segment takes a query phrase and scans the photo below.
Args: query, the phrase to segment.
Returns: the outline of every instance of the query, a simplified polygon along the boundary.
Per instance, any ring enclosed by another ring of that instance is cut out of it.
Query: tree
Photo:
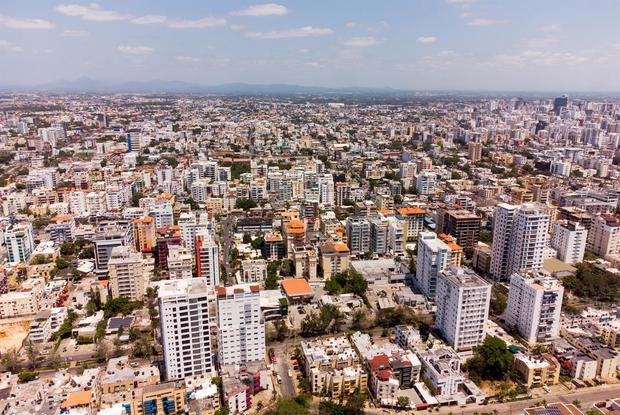
[[[35,369],[37,367],[39,355],[40,355],[39,351],[36,347],[32,342],[33,341],[29,341],[27,346],[26,347],[26,353],[28,361],[28,364],[31,369]]]
[[[409,397],[405,396],[399,396],[397,399],[397,406],[401,409],[405,409],[409,407]]]
[[[30,264],[33,265],[39,265],[46,264],[50,262],[49,258],[46,255],[42,254],[36,254],[31,260]]]
[[[495,286],[493,286],[491,300],[490,305],[491,311],[493,314],[498,316],[504,313],[505,309],[506,311],[508,297],[503,291]]]
[[[96,358],[98,362],[105,362],[108,358],[109,352],[108,347],[104,341],[100,340],[97,344],[96,353]]]
[[[361,310],[356,310],[353,314],[352,316],[351,327],[352,330],[360,330],[363,328],[366,317],[365,313]]]
[[[235,204],[235,208],[240,209],[242,209],[246,211],[250,209],[254,208],[258,206],[257,202],[251,199],[247,199],[241,198],[236,200]]]
[[[56,267],[60,270],[65,269],[69,267],[69,263],[61,256],[58,256],[56,260]]]
[[[17,351],[14,347],[4,353],[0,359],[0,363],[1,363],[5,370],[15,373],[19,370],[20,366],[21,360]]]
[[[484,341],[483,344],[475,349],[473,357],[466,362],[465,369],[473,381],[478,383],[482,380],[489,380],[498,381],[505,380],[513,364],[513,354],[508,350],[505,342],[497,337],[487,336]]]
[[[83,259],[90,259],[94,258],[94,248],[92,247],[88,247],[84,249],[83,249],[78,256],[78,258]]]
[[[276,404],[274,408],[266,412],[266,415],[289,415],[293,414],[298,415],[309,415],[309,398],[306,396],[300,396],[302,395],[291,398],[279,400]]]
[[[25,371],[18,373],[18,379],[19,383],[26,383],[36,379],[38,376],[38,372]]]
[[[132,196],[132,206],[137,207],[139,206],[139,202],[144,196],[142,192],[134,192]]]
[[[250,234],[246,232],[246,233],[243,234],[243,240],[242,240],[244,244],[250,244],[252,242],[252,238]]]
[[[290,330],[284,320],[277,320],[272,323],[274,324],[273,325],[275,330],[275,339],[278,341],[282,341],[288,337],[290,332]]]

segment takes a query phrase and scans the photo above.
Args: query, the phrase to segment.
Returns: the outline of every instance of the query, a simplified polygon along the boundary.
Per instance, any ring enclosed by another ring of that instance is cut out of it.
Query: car
[[[293,375],[291,370],[288,370],[288,376],[292,378]]]

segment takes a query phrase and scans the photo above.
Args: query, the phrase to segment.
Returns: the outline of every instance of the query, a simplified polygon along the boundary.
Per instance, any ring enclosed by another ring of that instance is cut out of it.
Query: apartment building
[[[161,333],[164,356],[165,372],[167,380],[180,379],[195,375],[211,374],[213,369],[213,361],[211,344],[209,310],[209,297],[206,278],[193,278],[189,279],[165,280],[160,283],[158,294]]]
[[[418,235],[418,247],[416,263],[416,273],[415,275],[416,283],[423,294],[430,298],[435,298],[438,274],[451,264],[451,250],[446,243],[440,240],[434,232],[420,232]]]
[[[513,274],[510,281],[508,304],[506,312],[506,321],[517,328],[520,335],[529,343],[546,342],[559,336],[560,326],[560,317],[564,288],[558,280],[545,273],[529,271]]]
[[[450,345],[458,351],[471,349],[482,344],[486,335],[486,329],[490,303],[491,285],[470,269],[450,267],[438,274],[436,299],[437,309],[435,324]]]
[[[217,308],[218,348],[219,360],[222,365],[231,364],[239,364],[247,362],[263,361],[265,353],[265,326],[260,307],[260,289],[258,285],[245,284],[226,287],[217,286]]]

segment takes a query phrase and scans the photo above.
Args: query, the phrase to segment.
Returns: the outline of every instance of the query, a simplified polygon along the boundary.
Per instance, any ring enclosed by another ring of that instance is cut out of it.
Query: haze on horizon
[[[2,85],[33,86],[65,79],[91,78],[133,81],[156,80],[179,81],[212,85],[232,82],[340,87],[389,87],[402,89],[620,91],[620,28],[616,21],[620,13],[620,2],[612,0],[586,2],[574,0],[394,0],[386,3],[375,0],[252,1],[144,0],[103,0],[99,3],[73,0],[44,0],[32,1],[4,0],[0,6],[0,69]]]

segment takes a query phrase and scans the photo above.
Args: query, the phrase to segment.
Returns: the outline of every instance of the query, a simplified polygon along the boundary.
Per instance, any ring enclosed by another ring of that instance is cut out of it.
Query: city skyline
[[[0,71],[4,72],[2,87],[35,86],[65,80],[88,78],[135,82],[152,80],[177,81],[203,85],[214,85],[240,82],[252,84],[290,84],[321,87],[363,87],[420,90],[620,91],[620,81],[614,75],[620,68],[620,32],[614,27],[613,19],[620,11],[620,5],[612,1],[597,1],[597,8],[578,2],[504,2],[485,0],[395,1],[388,7],[377,2],[343,2],[336,5],[321,1],[309,3],[296,1],[264,2],[231,1],[206,3],[186,0],[171,5],[161,1],[107,2],[52,1],[44,0],[28,6],[11,0],[0,7]]]

